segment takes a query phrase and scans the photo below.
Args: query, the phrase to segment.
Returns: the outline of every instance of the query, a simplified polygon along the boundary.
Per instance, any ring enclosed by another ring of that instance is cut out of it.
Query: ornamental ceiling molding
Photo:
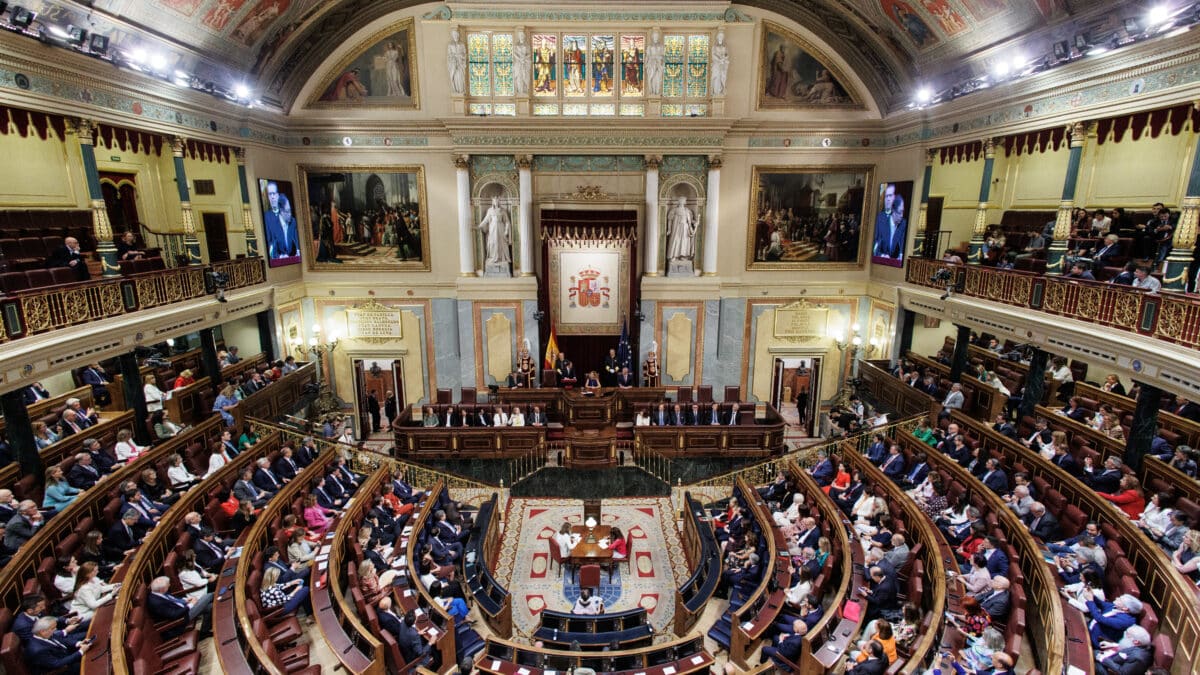
[[[672,136],[647,135],[643,136],[633,135],[625,136],[598,134],[528,135],[515,134],[507,135],[486,135],[452,135],[452,143],[457,147],[537,147],[554,146],[599,147],[609,149],[628,147],[644,148],[649,147],[720,147],[724,141],[724,134],[715,136],[688,135]]]
[[[530,7],[506,9],[472,7],[455,9],[444,5],[422,16],[424,20],[458,21],[497,21],[610,22],[629,22],[752,23],[751,19],[735,8],[705,11],[687,11],[599,10],[539,9]]]

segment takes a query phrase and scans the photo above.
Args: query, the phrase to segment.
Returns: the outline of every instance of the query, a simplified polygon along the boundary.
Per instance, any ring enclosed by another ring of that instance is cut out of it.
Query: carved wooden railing
[[[1192,348],[1200,348],[1200,296],[1168,291],[1152,294],[1127,286],[1041,275],[1024,271],[1004,270],[973,265],[956,265],[934,260],[910,259],[906,269],[906,282],[943,291],[953,285],[961,295],[1034,310],[1113,328]],[[950,279],[934,280],[935,273],[942,269],[950,271]]]
[[[223,272],[229,277],[228,290],[265,283],[265,265],[262,258],[245,258],[206,266],[179,267],[125,277],[106,279],[27,290],[0,299],[0,343],[20,338],[125,315],[139,311],[202,298],[209,292],[205,283],[205,273],[210,270]]]

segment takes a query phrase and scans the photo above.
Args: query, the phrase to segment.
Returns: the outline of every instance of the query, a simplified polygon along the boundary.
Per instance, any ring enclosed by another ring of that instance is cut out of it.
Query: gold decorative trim
[[[305,105],[308,109],[367,110],[420,110],[419,93],[419,74],[414,19],[410,17],[391,24],[361,41],[348,55],[337,62],[334,67],[317,71],[317,77],[309,79],[316,82],[319,89],[314,91]],[[347,66],[387,37],[407,28],[407,56],[409,60],[411,104],[388,103],[384,104],[352,104],[319,100],[327,87],[330,78],[344,71]]]

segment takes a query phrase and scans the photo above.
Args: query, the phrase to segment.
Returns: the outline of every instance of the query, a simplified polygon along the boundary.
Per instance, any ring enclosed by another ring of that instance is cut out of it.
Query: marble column
[[[646,164],[646,178],[645,182],[646,198],[645,255],[643,270],[645,276],[659,276],[659,241],[660,237],[659,224],[659,167],[661,163],[661,157],[655,156],[647,156],[645,160]]]
[[[968,326],[956,325],[957,331],[955,346],[951,362],[950,377],[950,382],[960,382],[962,374],[967,368],[969,364],[968,356],[969,352],[970,334],[970,329]]]
[[[1171,251],[1166,260],[1166,268],[1163,279],[1163,287],[1169,290],[1186,291],[1190,281],[1187,277],[1194,255],[1194,248],[1197,236],[1198,219],[1200,219],[1200,144],[1197,144],[1185,196],[1181,203],[1180,216],[1174,232]]]
[[[922,186],[922,190],[917,218],[916,231],[911,257],[920,259],[924,253],[926,238],[929,236],[927,232],[927,212],[931,186],[933,162],[939,151],[930,149],[926,151],[926,156]],[[931,257],[937,257],[935,252],[931,252]]]
[[[139,364],[134,352],[125,352],[118,357],[118,364],[122,379],[122,387],[126,409],[134,411],[134,420],[146,420],[149,416]],[[137,443],[148,445],[158,439],[150,437],[150,433],[145,424],[132,424],[133,437]]]
[[[251,205],[249,188],[245,165],[245,148],[238,147],[234,149],[237,163],[239,183],[242,203],[242,222],[244,230],[246,254],[247,257],[259,257],[258,241],[256,235],[251,214]]]
[[[42,483],[43,470],[37,446],[34,439],[32,424],[24,398],[23,389],[14,389],[0,395],[0,411],[5,421],[5,435],[23,474],[36,476],[38,485]]]
[[[94,126],[91,120],[79,119],[74,126],[80,145],[82,160],[89,197],[89,207],[92,214],[93,232],[97,242],[97,251],[102,267],[103,277],[119,277],[121,273],[117,257],[113,234],[102,192],[94,149]]]
[[[1032,416],[1036,406],[1040,404],[1046,392],[1045,383],[1045,372],[1048,360],[1048,353],[1040,349],[1035,349],[1030,360],[1028,373],[1025,379],[1024,391],[1018,409],[1018,421],[1025,416]]]
[[[1136,473],[1140,473],[1143,458],[1150,452],[1151,444],[1158,432],[1157,417],[1163,393],[1162,389],[1141,381],[1123,459],[1125,464]]]
[[[718,236],[720,178],[722,161],[721,156],[713,156],[708,159],[706,206],[702,269],[702,276],[716,276],[719,245]]]
[[[517,156],[517,162],[519,177],[519,225],[518,229],[520,241],[519,275],[523,277],[534,276],[533,213],[532,178],[531,173],[532,157],[528,155]]]
[[[1065,273],[1065,258],[1071,233],[1071,218],[1074,205],[1074,198],[1080,170],[1082,152],[1086,137],[1086,126],[1082,121],[1071,124],[1071,135],[1067,169],[1061,201],[1057,213],[1051,241],[1047,252],[1047,274],[1058,275]]]
[[[175,180],[181,204],[181,214],[185,248],[189,265],[198,265],[203,264],[200,250],[200,246],[196,233],[194,216],[184,163],[184,156],[186,141],[183,137],[175,136],[171,141],[175,172]]]
[[[470,206],[470,191],[469,158],[466,154],[454,157],[456,172],[459,235],[460,249],[460,277],[472,277],[477,276],[475,266],[475,241],[473,236],[472,217]]]
[[[973,264],[980,264],[982,260],[982,250],[984,246],[987,227],[987,215],[995,156],[995,140],[987,137],[984,141],[984,164],[979,197],[979,204],[977,208],[972,237],[969,244],[968,263]]]

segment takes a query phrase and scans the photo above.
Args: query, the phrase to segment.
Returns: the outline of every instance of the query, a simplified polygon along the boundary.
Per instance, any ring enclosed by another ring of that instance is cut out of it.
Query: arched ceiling
[[[978,74],[1005,44],[1015,43],[1032,58],[1043,55],[1054,40],[1069,39],[1078,31],[1120,30],[1120,20],[1141,11],[1140,3],[1117,0],[740,0],[729,7],[754,7],[776,12],[812,30],[853,67],[876,94],[883,110],[904,104],[915,82],[932,83]],[[439,6],[413,0],[29,0],[23,4],[39,13],[40,20],[81,26],[93,32],[109,35],[115,48],[146,44],[175,54],[173,65],[222,86],[247,83],[265,102],[289,109],[302,84],[335,49],[367,23],[387,14],[418,5]],[[513,7],[562,8],[559,0],[514,0],[498,3]],[[653,5],[696,6],[689,0],[657,0]],[[639,2],[622,2],[619,9],[635,9]],[[596,8],[612,8],[598,2]]]

